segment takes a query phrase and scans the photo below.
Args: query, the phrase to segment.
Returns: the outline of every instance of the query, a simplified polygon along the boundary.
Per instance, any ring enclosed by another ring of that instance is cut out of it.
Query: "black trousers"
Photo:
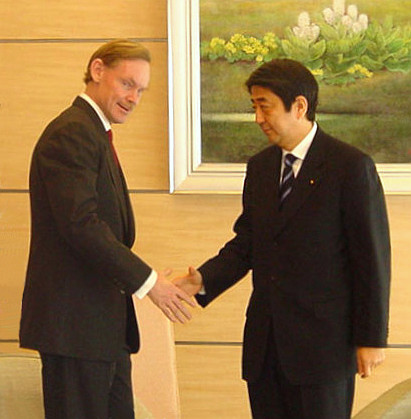
[[[46,419],[134,419],[133,397],[131,381],[131,367],[130,352],[124,349],[116,362],[93,361],[40,353],[42,361],[43,394]]]
[[[261,375],[257,381],[248,383],[248,391],[253,419],[350,419],[354,394],[355,376],[351,377],[346,380],[319,385],[292,385],[284,375],[277,360],[278,358],[274,346],[274,340],[270,339],[268,345],[264,366]]]

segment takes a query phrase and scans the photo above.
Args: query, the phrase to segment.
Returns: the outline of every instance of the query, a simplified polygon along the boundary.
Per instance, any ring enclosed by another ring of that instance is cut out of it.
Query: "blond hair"
[[[117,39],[103,44],[99,49],[94,52],[89,61],[83,80],[87,85],[92,79],[90,70],[91,64],[95,59],[101,59],[106,67],[114,67],[122,60],[136,60],[140,59],[151,63],[151,58],[149,50],[138,42],[125,39]]]

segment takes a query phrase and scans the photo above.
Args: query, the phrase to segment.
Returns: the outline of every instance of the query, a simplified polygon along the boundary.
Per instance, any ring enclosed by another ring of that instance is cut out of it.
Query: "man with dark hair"
[[[41,356],[45,413],[47,419],[134,419],[130,355],[139,350],[139,337],[132,296],[142,298],[147,294],[172,321],[183,321],[191,315],[181,300],[193,305],[191,299],[168,280],[165,272],[157,273],[131,250],[135,237],[133,213],[124,176],[111,141],[111,124],[124,122],[139,102],[149,83],[150,75],[150,52],[140,44],[126,40],[116,40],[105,44],[94,53],[87,68],[85,92],[75,99],[73,104],[49,124],[41,136],[34,150],[30,169],[31,233],[30,252],[23,298],[20,337],[21,346],[39,351]]]
[[[246,83],[255,112],[257,122],[272,145],[251,158],[248,164],[243,196],[243,211],[234,226],[235,237],[220,250],[219,254],[206,262],[197,270],[190,266],[187,276],[175,278],[175,283],[197,298],[200,305],[205,306],[238,281],[251,269],[253,274],[253,290],[247,311],[243,347],[243,378],[247,381],[253,418],[344,419],[351,417],[355,373],[367,378],[373,369],[383,361],[387,338],[390,271],[390,247],[388,223],[383,191],[373,160],[363,152],[324,133],[314,120],[319,86],[310,71],[294,60],[280,59],[264,64],[252,73]]]

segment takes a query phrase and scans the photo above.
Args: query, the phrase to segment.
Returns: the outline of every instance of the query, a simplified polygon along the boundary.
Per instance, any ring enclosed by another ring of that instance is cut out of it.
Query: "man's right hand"
[[[168,318],[173,322],[178,322],[185,323],[186,321],[191,319],[191,313],[184,304],[183,301],[194,308],[197,304],[194,301],[184,290],[179,288],[175,285],[166,277],[170,275],[171,270],[166,270],[158,273],[158,277],[156,282],[152,289],[147,293],[152,302],[159,307],[166,316]]]

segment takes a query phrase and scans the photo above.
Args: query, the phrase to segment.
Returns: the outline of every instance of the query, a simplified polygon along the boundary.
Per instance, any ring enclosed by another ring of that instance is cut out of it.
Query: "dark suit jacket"
[[[243,377],[250,381],[257,379],[260,373],[266,348],[269,326],[273,325],[274,342],[280,363],[288,379],[295,384],[311,384],[343,379],[355,373],[355,346],[383,347],[386,343],[387,334],[390,269],[390,249],[388,225],[383,192],[374,164],[368,156],[356,149],[327,135],[319,128],[291,192],[280,213],[278,195],[281,160],[281,149],[273,145],[251,158],[248,164],[243,196],[243,210],[234,227],[236,235],[218,254],[200,267],[204,280],[206,296],[196,296],[201,305],[205,306],[240,279],[251,269],[253,274],[253,290],[247,311],[243,350]]]
[[[33,152],[30,174],[31,225],[31,241],[25,288],[23,297],[20,333],[21,346],[46,353],[92,359],[112,361],[127,342],[133,352],[137,352],[139,345],[138,329],[131,296],[149,276],[152,269],[130,250],[134,240],[134,221],[126,185],[121,169],[115,165],[105,130],[98,116],[88,103],[77,97],[73,105],[51,122],[42,135]]]

